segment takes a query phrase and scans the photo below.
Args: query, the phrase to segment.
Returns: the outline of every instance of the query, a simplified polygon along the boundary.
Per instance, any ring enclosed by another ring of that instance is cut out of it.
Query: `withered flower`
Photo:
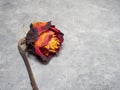
[[[26,41],[27,50],[33,53],[39,57],[40,57],[42,61],[44,61],[48,62],[52,57],[58,53],[62,44],[63,40],[63,33],[57,29],[54,25],[51,25],[51,22],[34,22],[30,25],[30,29],[28,33],[27,32]]]
[[[38,90],[38,87],[35,80],[32,70],[26,55],[25,52],[25,51],[22,47],[22,45],[26,45],[27,48],[25,49],[30,52],[31,52],[37,56],[44,62],[49,62],[52,57],[58,53],[60,49],[64,39],[63,38],[63,33],[58,30],[54,25],[51,25],[51,22],[35,22],[30,25],[30,29],[25,38],[20,39],[18,43],[18,48],[21,55],[23,59],[27,69],[33,90]]]

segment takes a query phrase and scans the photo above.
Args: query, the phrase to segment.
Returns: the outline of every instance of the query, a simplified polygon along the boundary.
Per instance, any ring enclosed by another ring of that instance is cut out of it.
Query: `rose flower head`
[[[40,58],[41,58],[42,61],[46,61],[48,62],[52,57],[58,53],[60,49],[64,39],[63,40],[63,35],[64,35],[61,31],[56,28],[55,25],[51,25],[51,22],[33,22],[30,26],[30,30],[28,32],[26,36],[26,42],[27,50],[33,53]]]

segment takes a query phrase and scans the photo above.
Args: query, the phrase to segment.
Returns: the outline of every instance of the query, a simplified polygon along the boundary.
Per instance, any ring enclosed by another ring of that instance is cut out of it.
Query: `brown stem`
[[[38,90],[38,88],[34,78],[32,70],[26,55],[24,50],[22,49],[21,45],[24,44],[25,44],[25,38],[23,38],[19,40],[18,44],[18,48],[21,55],[23,59],[27,69],[31,83],[31,85],[33,89],[34,90]]]

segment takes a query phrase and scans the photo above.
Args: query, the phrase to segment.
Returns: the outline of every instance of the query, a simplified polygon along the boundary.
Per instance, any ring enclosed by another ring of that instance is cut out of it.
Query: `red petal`
[[[59,33],[61,32],[56,28],[54,27],[50,27],[50,30],[51,28],[54,32]]]
[[[42,59],[44,56],[41,52],[39,48],[40,47],[35,46],[35,50],[36,54],[40,56]]]
[[[63,36],[64,35],[61,31],[60,33],[60,29],[59,31],[58,29],[54,27],[50,27],[51,30],[54,31],[61,42],[62,43],[64,41]]]
[[[59,34],[58,34],[57,36],[62,44],[63,40],[64,42],[63,35]]]
[[[52,56],[47,57],[43,55],[44,54],[40,51],[39,47],[36,47],[35,45],[35,50],[36,54],[40,56],[42,60],[46,61],[50,60]]]

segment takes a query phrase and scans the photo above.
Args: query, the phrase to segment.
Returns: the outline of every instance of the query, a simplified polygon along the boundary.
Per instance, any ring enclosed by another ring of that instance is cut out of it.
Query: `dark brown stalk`
[[[25,52],[26,51],[22,49],[21,45],[24,44],[25,44],[25,38],[23,38],[19,40],[18,44],[18,48],[21,55],[23,59],[27,69],[31,83],[31,85],[33,89],[34,90],[38,90],[38,88],[34,78],[32,70],[26,55]]]

